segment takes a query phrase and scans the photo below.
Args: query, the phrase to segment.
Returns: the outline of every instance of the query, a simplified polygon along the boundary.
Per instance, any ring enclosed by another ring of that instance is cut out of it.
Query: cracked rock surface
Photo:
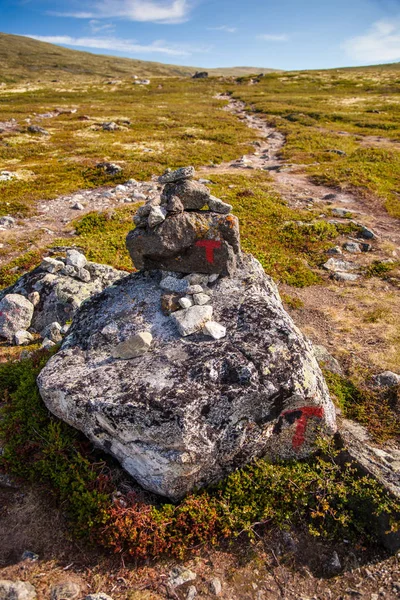
[[[216,481],[253,458],[264,454],[284,458],[300,458],[312,453],[316,435],[322,430],[332,434],[335,430],[335,410],[310,344],[304,337],[284,310],[275,285],[255,258],[245,255],[234,277],[221,277],[213,283],[213,319],[227,328],[227,335],[217,341],[199,332],[182,339],[173,320],[161,312],[161,297],[164,292],[159,285],[163,275],[160,271],[135,273],[115,283],[83,304],[78,311],[59,352],[50,359],[38,378],[39,389],[46,405],[56,415],[82,431],[97,445],[117,458],[125,469],[145,488],[177,501],[193,489]],[[122,360],[113,356],[113,348],[141,331],[152,334],[152,348],[141,357]]]

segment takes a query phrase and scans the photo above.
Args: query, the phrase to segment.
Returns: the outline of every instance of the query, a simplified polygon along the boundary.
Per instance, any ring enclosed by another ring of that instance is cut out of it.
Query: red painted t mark
[[[305,434],[307,422],[310,417],[315,417],[322,418],[324,411],[322,407],[303,407],[296,409],[284,412],[282,416],[288,415],[292,413],[298,412],[302,413],[296,424],[296,430],[292,440],[292,445],[294,449],[299,449],[305,441]]]
[[[210,240],[206,239],[207,240],[203,240],[197,241],[195,245],[200,247],[204,247],[205,249],[207,263],[208,262],[212,264],[214,263],[214,250],[221,247],[221,241],[214,240]]]

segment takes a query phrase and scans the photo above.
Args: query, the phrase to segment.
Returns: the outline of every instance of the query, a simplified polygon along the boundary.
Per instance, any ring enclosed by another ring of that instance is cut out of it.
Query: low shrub
[[[239,536],[244,533],[251,537],[260,525],[284,528],[299,524],[307,525],[312,534],[329,537],[343,535],[361,538],[374,537],[371,515],[385,513],[394,516],[400,508],[373,479],[360,476],[352,464],[340,466],[332,443],[321,441],[319,454],[308,460],[273,464],[262,458],[231,474],[217,486],[190,494],[178,504],[165,503],[153,504],[145,493],[123,495],[116,490],[112,472],[82,435],[49,413],[41,400],[36,384],[36,377],[50,355],[41,351],[29,359],[0,365],[0,397],[3,403],[0,425],[0,435],[4,449],[0,462],[1,467],[12,474],[36,483],[40,482],[50,489],[68,514],[75,533],[90,539],[105,548],[141,559],[168,554],[180,557],[207,544],[217,544],[222,538]]]

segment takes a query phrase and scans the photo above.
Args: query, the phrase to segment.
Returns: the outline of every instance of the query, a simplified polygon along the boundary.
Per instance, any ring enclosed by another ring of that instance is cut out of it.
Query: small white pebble
[[[186,297],[181,297],[178,302],[183,309],[186,309],[191,307],[192,305],[193,307],[193,302],[190,298]]]

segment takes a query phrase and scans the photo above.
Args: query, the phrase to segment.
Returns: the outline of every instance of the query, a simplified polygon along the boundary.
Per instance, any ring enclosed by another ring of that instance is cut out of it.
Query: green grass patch
[[[357,385],[349,379],[324,369],[324,375],[331,393],[336,399],[346,418],[352,419],[357,421],[366,427],[377,441],[384,442],[392,438],[400,438],[400,422],[394,406],[392,394],[383,390],[373,390],[365,386]]]

